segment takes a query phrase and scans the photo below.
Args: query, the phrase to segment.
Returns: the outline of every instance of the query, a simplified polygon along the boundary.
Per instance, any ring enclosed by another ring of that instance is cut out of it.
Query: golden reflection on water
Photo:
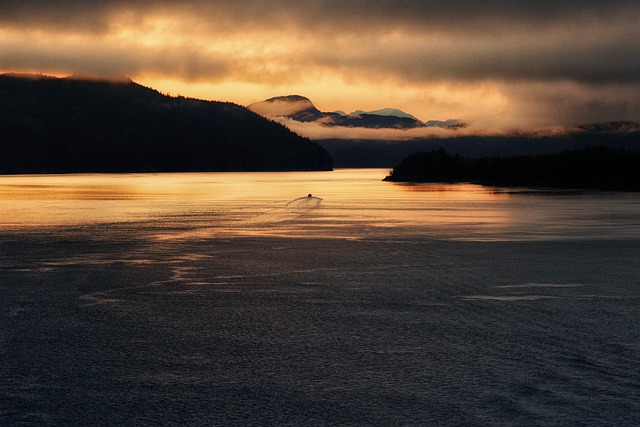
[[[112,224],[138,224],[156,239],[197,239],[218,236],[269,236],[358,238],[391,235],[424,235],[460,239],[492,239],[516,232],[523,238],[563,233],[566,226],[586,226],[576,221],[576,203],[559,198],[523,197],[498,189],[469,184],[398,184],[381,181],[388,171],[381,169],[345,169],[329,172],[254,173],[89,174],[0,176],[0,230],[36,229],[42,227]],[[582,211],[594,208],[587,204]],[[309,192],[315,197],[306,199]]]

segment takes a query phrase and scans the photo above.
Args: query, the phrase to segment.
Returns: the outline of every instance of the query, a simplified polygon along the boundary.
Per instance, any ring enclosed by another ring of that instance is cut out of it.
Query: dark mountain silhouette
[[[287,117],[300,122],[308,122],[320,120],[328,117],[332,117],[336,114],[328,113],[324,113],[318,110],[312,102],[308,98],[297,95],[290,95],[279,97],[271,98],[263,102],[270,104],[268,108],[274,108],[277,110],[283,108],[277,116]],[[253,111],[259,103],[248,106],[249,109]]]
[[[326,150],[317,144],[292,132],[285,127],[235,104],[166,96],[128,80],[105,81],[18,75],[0,75],[0,148],[0,173],[132,172],[137,171],[255,171],[288,170],[330,170],[333,162]]]
[[[541,187],[581,189],[612,189],[634,191],[640,191],[640,153],[605,147],[590,147],[582,149],[566,151],[556,154],[534,156],[486,157],[473,159],[449,154],[442,148],[433,151],[415,153],[402,160],[385,180],[398,182],[471,182],[487,185]]]
[[[398,115],[393,115],[392,109],[387,109],[370,112],[357,111],[348,115],[337,112],[323,112],[317,109],[313,103],[307,98],[299,95],[290,95],[271,98],[248,106],[253,111],[266,117],[276,119],[282,117],[301,122],[317,122],[324,126],[358,127],[379,129],[383,128],[398,129],[409,129],[425,126],[422,122],[407,114],[396,110]]]
[[[624,135],[640,135],[640,123],[632,121],[614,121],[612,122],[603,122],[584,124],[576,126],[574,129],[584,131],[587,133],[601,135],[613,134]]]
[[[437,127],[451,129],[455,130],[465,128],[469,125],[466,123],[456,119],[449,119],[444,121],[440,120],[430,120],[424,123],[425,126],[430,127]]]

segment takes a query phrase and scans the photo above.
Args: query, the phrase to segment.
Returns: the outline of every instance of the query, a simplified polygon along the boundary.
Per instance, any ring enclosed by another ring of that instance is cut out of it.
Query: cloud
[[[0,63],[4,71],[34,71],[62,74],[123,75],[168,81],[219,84],[219,89],[244,85],[271,96],[299,93],[310,96],[315,88],[334,83],[331,96],[357,86],[378,91],[377,105],[354,105],[366,110],[393,106],[429,119],[457,117],[467,121],[508,126],[556,123],[560,118],[577,121],[619,115],[632,120],[640,119],[638,105],[632,95],[640,83],[640,3],[629,0],[598,1],[580,0],[537,2],[514,0],[491,0],[485,1],[379,0],[365,3],[360,0],[221,0],[213,1],[125,0],[5,0],[0,3]],[[453,87],[460,112],[452,111],[451,95],[431,93],[436,85]],[[474,93],[473,86],[494,88],[485,105]],[[495,98],[504,99],[504,111],[496,111]],[[385,99],[396,96],[395,105],[388,105]],[[430,101],[421,106],[414,101],[419,98]],[[372,99],[371,94],[362,92],[358,97]],[[322,102],[321,94],[313,94],[315,102]],[[461,87],[470,92],[466,102]]]
[[[514,35],[508,40],[497,40],[492,37],[477,37],[473,38],[450,36],[446,38],[404,34],[377,40],[373,39],[353,50],[334,50],[328,48],[309,55],[317,64],[328,68],[339,67],[349,68],[349,72],[367,75],[383,75],[416,82],[427,82],[437,80],[462,80],[467,81],[492,80],[511,81],[534,80],[570,80],[587,83],[640,82],[640,46],[640,29],[635,39],[624,41],[626,34],[614,38],[612,34],[593,40],[578,32],[561,35]],[[557,42],[557,38],[561,38],[563,43]]]
[[[0,38],[0,63],[15,69],[46,70],[62,73],[77,74],[88,74],[100,76],[128,76],[137,74],[144,70],[151,70],[155,73],[171,76],[179,76],[185,79],[197,79],[204,75],[211,79],[216,79],[229,73],[232,64],[226,58],[200,50],[192,46],[172,46],[150,47],[127,41],[118,41],[98,39],[87,42],[86,38],[74,37],[59,37],[55,35],[46,38],[40,37],[29,41],[27,50],[25,47],[25,41],[22,36],[15,34]]]
[[[535,126],[543,126],[569,124],[581,124],[585,123],[624,120],[638,121],[640,109],[640,99],[637,95],[640,91],[640,83],[596,86],[590,86],[569,82],[560,82],[553,84],[549,84],[538,82],[529,82],[505,86],[506,95],[512,100],[510,107],[509,120],[512,126],[516,126],[521,117],[527,117],[529,123]]]
[[[381,30],[397,27],[414,29],[457,30],[491,32],[500,28],[541,27],[580,20],[608,20],[611,16],[622,13],[637,12],[637,2],[630,0],[612,0],[607,2],[587,0],[533,2],[516,0],[492,0],[480,2],[465,0],[453,0],[446,2],[431,0],[407,0],[400,2],[393,0],[378,0],[364,3],[360,0],[310,0],[303,2],[296,0],[218,0],[214,2],[203,0],[189,0],[178,2],[166,0],[141,0],[134,2],[126,0],[61,0],[54,2],[46,0],[4,0],[0,6],[0,15],[5,22],[46,24],[54,26],[85,25],[100,29],[108,27],[108,21],[115,14],[125,11],[141,15],[161,10],[182,11],[195,15],[199,15],[216,24],[226,21],[242,27],[277,27],[285,23],[288,28],[292,25],[317,31],[326,28],[351,28],[357,31],[374,28]]]
[[[571,80],[594,83],[640,81],[640,6],[632,1],[595,2],[587,1],[548,2],[494,1],[485,2],[377,1],[363,5],[361,1],[193,1],[180,2],[158,1],[129,2],[120,0],[102,1],[4,1],[0,7],[0,21],[6,28],[55,28],[58,32],[110,36],[125,28],[136,38],[155,30],[157,38],[164,32],[171,36],[210,45],[251,38],[256,45],[251,52],[248,43],[241,43],[236,51],[228,53],[241,59],[239,72],[256,80],[265,75],[283,73],[289,77],[307,72],[308,65],[349,73],[399,78],[418,82],[448,79]],[[191,78],[207,78],[207,48],[193,54],[186,70]],[[185,62],[178,57],[173,61],[178,67]],[[251,62],[270,65],[262,67],[246,65]],[[196,67],[200,62],[204,63],[199,72]],[[154,20],[165,24],[160,29]]]
[[[436,137],[443,137],[460,136],[466,133],[463,129],[460,131],[435,127],[427,127],[407,129],[393,129],[387,128],[377,129],[356,127],[326,126],[319,122],[301,122],[283,117],[278,117],[273,119],[297,133],[304,136],[315,140],[320,139],[353,139],[364,140],[368,139],[373,140],[408,140],[417,138]]]

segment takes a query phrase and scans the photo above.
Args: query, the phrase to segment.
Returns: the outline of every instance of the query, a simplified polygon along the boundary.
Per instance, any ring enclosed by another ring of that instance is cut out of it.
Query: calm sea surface
[[[640,193],[491,188],[467,184],[401,184],[381,182],[388,170],[350,170],[308,173],[213,173],[29,176],[0,176],[0,425],[640,425]]]

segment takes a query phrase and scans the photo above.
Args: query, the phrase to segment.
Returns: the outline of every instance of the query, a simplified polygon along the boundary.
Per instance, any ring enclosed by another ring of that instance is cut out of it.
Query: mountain
[[[167,96],[129,80],[107,81],[27,75],[6,75],[0,75],[0,146],[3,154],[0,158],[0,173],[130,172],[139,171],[216,171],[331,170],[332,161],[327,151],[317,144],[292,132],[283,126],[235,104]]]
[[[379,129],[408,129],[422,127],[423,123],[414,117],[397,109],[386,109],[367,112],[359,110],[347,115],[343,111],[333,112],[323,112],[317,109],[313,103],[308,98],[297,95],[289,95],[272,98],[249,105],[249,109],[263,116],[274,119],[284,118],[302,122],[316,122],[323,126],[357,127]]]
[[[356,110],[348,115],[359,115],[366,114],[382,116],[402,117],[411,119],[419,121],[416,117],[410,114],[406,113],[401,110],[393,108],[387,108],[371,111]]]
[[[301,122],[306,122],[322,120],[328,117],[339,116],[337,113],[324,113],[318,110],[312,102],[308,98],[297,95],[290,95],[271,98],[264,101],[252,104],[247,107],[250,110],[265,117],[275,118],[276,117],[286,117]]]
[[[467,124],[459,120],[453,119],[443,121],[437,120],[431,120],[424,123],[425,126],[430,127],[439,127],[453,129],[463,128],[467,126]]]

